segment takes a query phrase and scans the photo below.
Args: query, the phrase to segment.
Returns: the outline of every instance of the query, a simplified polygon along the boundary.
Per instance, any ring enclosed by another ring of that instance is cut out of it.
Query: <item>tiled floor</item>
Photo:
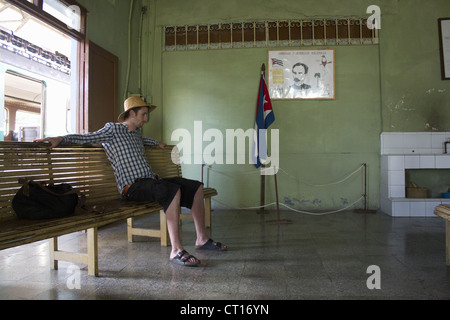
[[[358,214],[351,211],[322,216],[313,216],[290,212],[282,212],[280,217],[293,221],[288,225],[272,225],[265,222],[276,219],[276,213],[257,214],[253,211],[215,211],[213,215],[212,238],[225,243],[231,248],[228,252],[199,252],[194,249],[194,232],[193,223],[189,221],[183,223],[182,234],[186,249],[203,261],[203,266],[198,268],[184,268],[168,262],[169,248],[161,247],[156,239],[127,243],[125,224],[118,224],[102,228],[99,232],[99,278],[88,276],[86,266],[60,262],[60,270],[51,270],[49,266],[47,241],[0,251],[0,299],[239,299],[450,299],[450,268],[445,265],[445,222],[440,218],[393,218],[382,213],[370,214]],[[81,232],[61,237],[62,249],[85,248],[85,234]],[[381,289],[367,289],[368,277],[374,278],[376,274],[367,273],[367,268],[372,265],[378,266]],[[141,225],[156,225],[157,221],[155,215],[138,220]]]

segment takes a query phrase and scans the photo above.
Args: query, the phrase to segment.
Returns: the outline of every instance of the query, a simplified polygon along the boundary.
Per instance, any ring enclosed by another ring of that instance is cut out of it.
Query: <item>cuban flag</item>
[[[261,74],[259,89],[258,99],[256,111],[255,128],[254,135],[253,162],[256,168],[260,168],[261,164],[266,162],[267,156],[267,130],[270,125],[274,122],[275,118],[270,98],[263,74]]]

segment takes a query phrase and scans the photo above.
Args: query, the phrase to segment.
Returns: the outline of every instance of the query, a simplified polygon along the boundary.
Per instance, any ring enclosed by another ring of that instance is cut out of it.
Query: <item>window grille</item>
[[[200,50],[209,49],[251,48],[264,47],[291,47],[314,46],[355,45],[365,45],[378,44],[378,30],[367,28],[367,18],[340,18],[336,19],[318,19],[253,22],[212,24],[176,26],[164,26],[164,51],[171,51]]]

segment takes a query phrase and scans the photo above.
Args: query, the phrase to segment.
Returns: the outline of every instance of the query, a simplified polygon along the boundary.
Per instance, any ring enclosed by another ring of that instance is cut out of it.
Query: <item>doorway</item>
[[[44,127],[43,118],[45,102],[45,84],[42,80],[36,79],[8,70],[5,74],[5,86],[4,91],[5,101],[4,108],[5,122],[4,141],[14,141],[29,142],[43,137],[43,129]]]

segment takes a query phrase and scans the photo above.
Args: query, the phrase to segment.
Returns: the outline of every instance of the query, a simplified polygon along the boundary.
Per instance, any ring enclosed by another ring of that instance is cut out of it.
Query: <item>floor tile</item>
[[[199,268],[184,268],[168,261],[170,247],[161,247],[158,239],[137,237],[133,243],[128,243],[125,223],[110,225],[99,230],[99,277],[87,276],[87,266],[60,261],[58,270],[50,270],[48,255],[48,242],[44,241],[0,251],[0,299],[87,300],[104,299],[139,300],[143,299],[164,300],[233,300],[366,299],[450,299],[450,268],[445,265],[445,222],[440,218],[393,218],[382,213],[370,214],[357,214],[350,211],[322,216],[314,216],[282,211],[283,219],[291,220],[292,224],[271,225],[265,222],[276,219],[276,213],[271,211],[261,214],[254,211],[214,211],[212,216],[213,226],[211,233],[213,239],[226,243],[230,248],[228,252],[206,252],[194,250],[195,229],[192,221],[183,221],[182,238],[187,250],[203,261]],[[86,249],[86,235],[83,231],[60,237],[60,245],[64,250]],[[373,265],[379,266],[381,289],[369,289],[366,282],[372,274],[367,272],[367,268]],[[137,224],[158,226],[158,215],[149,215],[138,219]],[[73,270],[79,272],[79,289],[73,287]]]

